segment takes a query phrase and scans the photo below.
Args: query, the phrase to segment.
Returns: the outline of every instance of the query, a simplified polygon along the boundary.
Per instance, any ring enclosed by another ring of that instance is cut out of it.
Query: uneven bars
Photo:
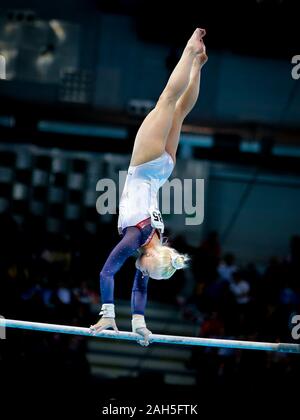
[[[223,348],[240,349],[257,350],[290,353],[300,353],[300,344],[286,343],[278,343],[260,342],[233,340],[193,337],[177,336],[154,334],[150,334],[150,342],[179,345],[202,346]],[[137,341],[141,339],[140,335],[130,332],[117,332],[109,330],[106,330],[96,334],[92,334],[89,328],[54,324],[23,321],[0,318],[0,327],[4,327],[21,329],[48,332],[57,333],[70,334],[109,339],[117,339],[122,340]]]

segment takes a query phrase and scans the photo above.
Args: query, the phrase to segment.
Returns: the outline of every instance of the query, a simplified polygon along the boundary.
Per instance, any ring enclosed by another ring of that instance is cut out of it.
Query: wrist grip
[[[103,304],[100,311],[99,315],[102,315],[103,318],[115,318],[115,305],[113,304]]]
[[[132,331],[135,333],[137,329],[142,328],[146,328],[146,325],[144,317],[140,317],[138,318],[133,318],[131,322],[132,322]]]

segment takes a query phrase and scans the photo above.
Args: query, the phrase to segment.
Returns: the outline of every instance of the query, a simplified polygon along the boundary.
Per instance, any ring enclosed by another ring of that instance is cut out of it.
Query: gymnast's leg
[[[176,153],[178,146],[180,135],[182,125],[184,120],[188,114],[193,108],[197,101],[199,94],[200,88],[201,70],[207,59],[206,51],[204,46],[203,53],[199,54],[194,58],[192,68],[190,73],[190,77],[188,86],[176,103],[172,125],[167,139],[165,148],[167,152],[171,155],[174,161],[176,160]]]
[[[135,141],[131,160],[130,164],[134,166],[149,161],[158,157],[165,151],[166,143],[173,122],[176,105],[177,102],[188,86],[190,79],[190,74],[194,59],[197,55],[203,52],[203,45],[202,38],[205,34],[204,30],[198,28],[194,32],[192,36],[187,43],[182,55],[171,75],[165,88],[160,96],[155,108],[148,114],[138,131]]]

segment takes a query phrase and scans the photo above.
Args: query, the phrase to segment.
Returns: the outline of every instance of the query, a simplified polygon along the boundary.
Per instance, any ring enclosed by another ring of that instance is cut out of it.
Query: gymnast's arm
[[[143,239],[140,229],[132,226],[127,228],[122,239],[111,252],[102,269],[100,275],[100,285],[102,305],[102,309],[100,313],[102,317],[99,322],[91,327],[92,332],[99,332],[110,327],[115,329],[116,332],[117,330],[114,319],[115,318],[114,305],[114,276],[120,269],[128,258],[142,245]]]
[[[149,336],[151,332],[146,326],[144,315],[147,301],[147,289],[149,278],[149,276],[143,275],[141,271],[137,269],[136,272],[133,285],[131,297],[132,323],[132,332],[139,334],[143,337],[139,342],[142,346],[147,346],[149,343]]]

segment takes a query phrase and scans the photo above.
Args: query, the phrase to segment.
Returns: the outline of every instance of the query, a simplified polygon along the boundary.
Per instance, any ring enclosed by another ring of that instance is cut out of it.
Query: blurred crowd
[[[296,342],[292,335],[294,315],[300,314],[300,236],[294,235],[290,240],[290,248],[286,256],[271,256],[264,266],[257,267],[252,261],[243,266],[238,263],[238,257],[231,253],[223,253],[217,232],[210,232],[197,249],[190,249],[193,263],[191,267],[192,275],[185,274],[187,279],[192,278],[192,287],[182,289],[176,298],[181,306],[183,316],[199,324],[199,336],[209,338],[222,338],[272,342]],[[274,380],[289,383],[297,383],[300,370],[300,363],[298,355],[293,355],[265,352],[241,351],[219,349],[206,347],[201,349],[195,348],[189,366],[197,369],[199,383],[212,384],[246,380],[256,386],[258,382],[274,386]]]
[[[199,337],[229,338],[258,341],[287,342],[293,341],[291,333],[293,315],[300,314],[300,236],[291,237],[289,252],[284,256],[272,256],[263,268],[258,268],[251,262],[244,266],[239,265],[237,256],[231,253],[223,253],[217,232],[211,232],[199,246],[194,248],[188,246],[183,237],[170,238],[171,245],[190,254],[191,262],[189,269],[178,272],[170,282],[149,282],[149,299],[179,305],[183,319],[188,319],[198,327]],[[100,224],[97,233],[91,233],[78,223],[66,227],[64,235],[49,234],[42,220],[29,216],[21,226],[7,213],[0,216],[1,239],[0,244],[0,315],[10,318],[73,325],[88,326],[97,320],[91,308],[99,304],[99,272],[109,251],[118,240],[115,224]],[[8,376],[12,377],[11,366],[15,368],[15,375],[24,379],[33,375],[38,383],[42,376],[60,379],[60,386],[69,386],[78,374],[82,384],[90,384],[91,378],[86,357],[86,341],[79,336],[49,335],[28,332],[22,336],[22,346],[20,346],[20,332],[9,331],[10,340],[1,341],[0,364],[2,374],[9,365]],[[274,377],[284,380],[297,380],[300,364],[295,355],[202,348],[194,350],[187,367],[196,370],[200,388],[204,384],[222,384],[235,380],[241,381],[249,378],[272,381]],[[128,261],[125,268],[117,276],[116,297],[129,300],[135,265]]]

